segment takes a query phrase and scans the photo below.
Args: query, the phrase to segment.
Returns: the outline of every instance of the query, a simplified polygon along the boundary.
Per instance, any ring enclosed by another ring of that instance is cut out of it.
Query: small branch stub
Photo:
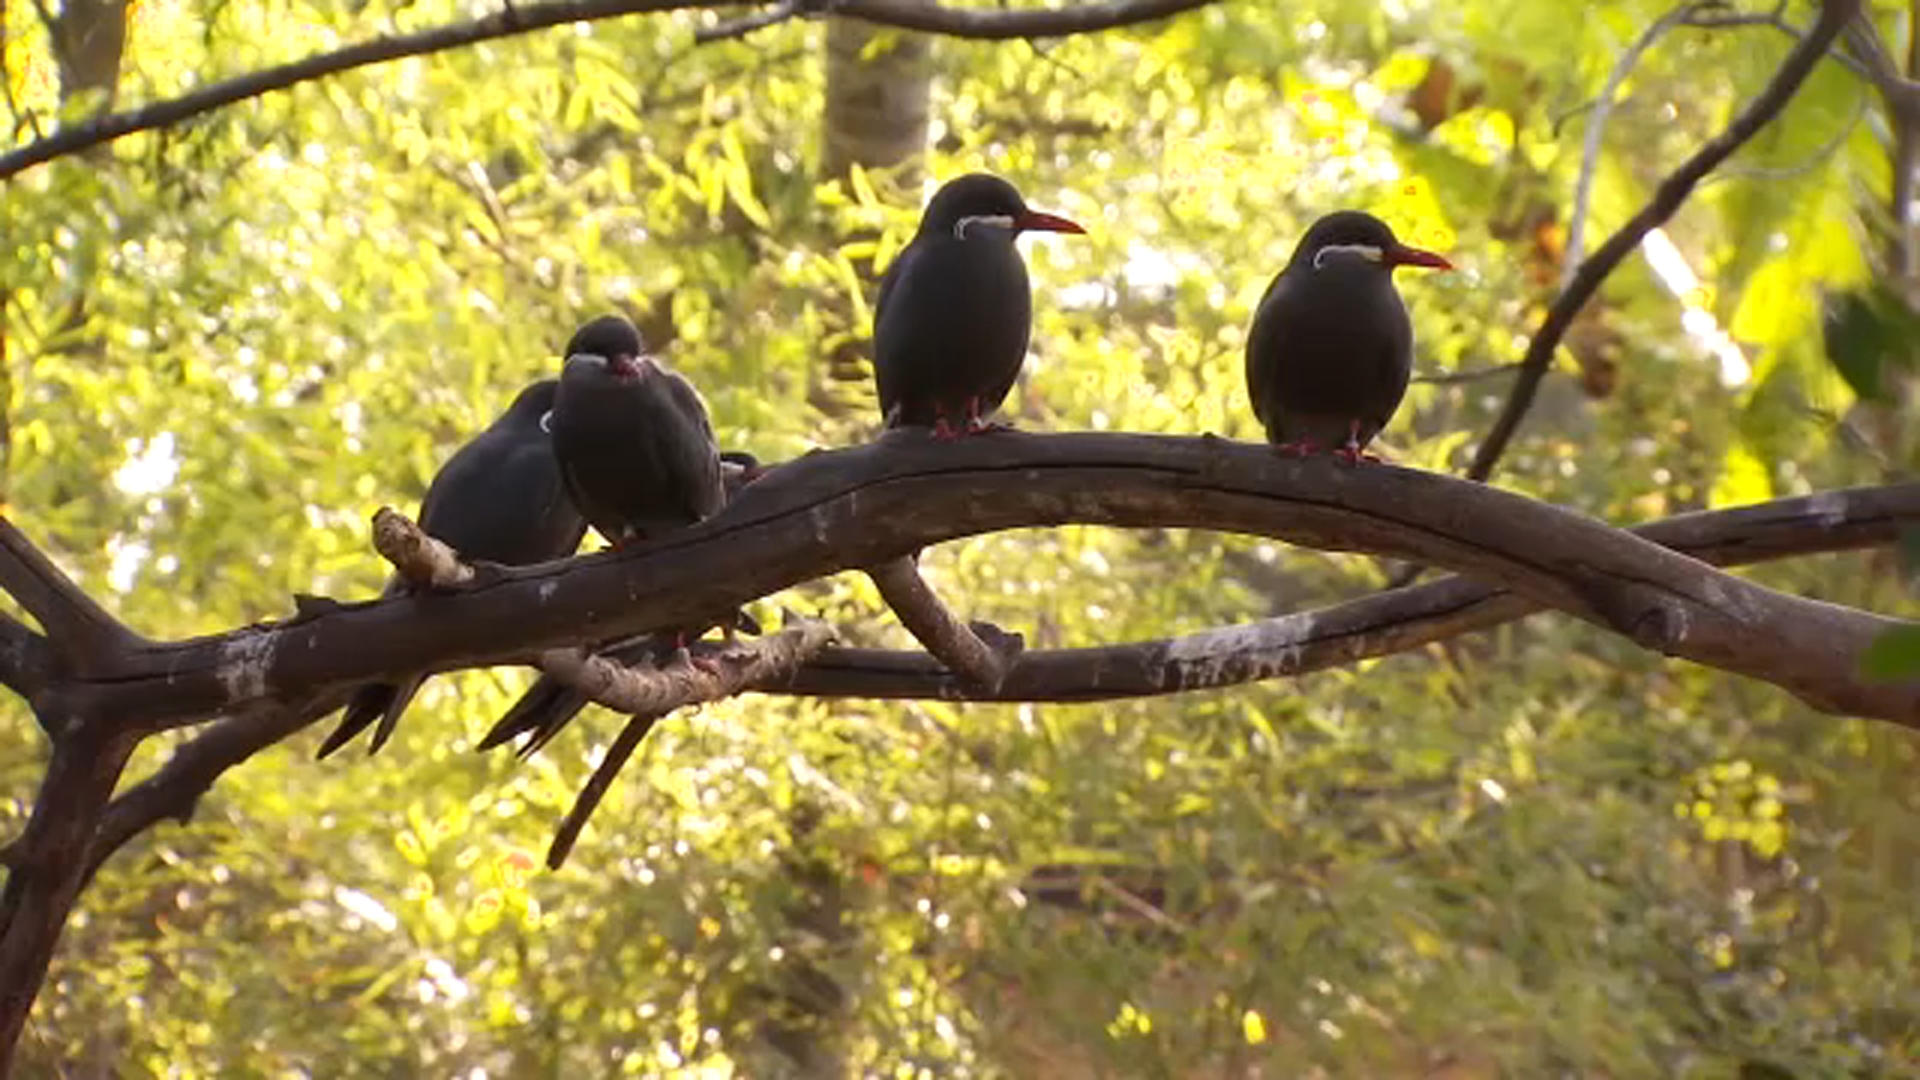
[[[419,588],[446,589],[465,585],[475,580],[475,570],[463,562],[452,548],[428,535],[410,519],[389,507],[382,507],[371,519],[375,549],[393,565],[401,578],[409,584]]]

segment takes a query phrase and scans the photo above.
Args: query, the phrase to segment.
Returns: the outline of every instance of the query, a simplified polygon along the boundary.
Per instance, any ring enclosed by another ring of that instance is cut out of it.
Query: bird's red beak
[[[1043,212],[1027,210],[1014,219],[1016,231],[1044,231],[1060,233],[1085,234],[1085,229],[1078,224],[1066,218]]]
[[[1436,253],[1404,245],[1400,245],[1387,250],[1385,261],[1389,267],[1411,266],[1443,270],[1453,270],[1453,266],[1446,258]]]
[[[617,377],[624,379],[634,379],[642,376],[642,369],[637,357],[625,353],[608,358],[608,369]]]

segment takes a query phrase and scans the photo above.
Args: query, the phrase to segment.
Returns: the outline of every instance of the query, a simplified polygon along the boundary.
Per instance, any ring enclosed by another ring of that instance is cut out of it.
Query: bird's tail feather
[[[323,742],[316,752],[316,759],[325,759],[354,738],[384,713],[398,694],[399,687],[384,682],[359,687],[350,700],[339,723]]]

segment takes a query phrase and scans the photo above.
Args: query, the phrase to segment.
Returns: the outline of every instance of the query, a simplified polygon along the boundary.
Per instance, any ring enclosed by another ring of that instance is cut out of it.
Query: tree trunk
[[[827,33],[827,85],[822,127],[824,179],[847,179],[855,165],[872,173],[881,196],[917,205],[929,130],[930,93],[933,71],[931,42],[925,35],[878,28],[854,20],[833,19]],[[864,405],[863,390],[870,379],[868,337],[871,327],[853,327],[851,312],[843,308],[829,313],[830,327],[843,331],[839,341],[810,390],[811,404],[836,419]],[[857,267],[869,292],[884,268],[868,264]],[[840,242],[873,238],[868,233],[838,237]]]

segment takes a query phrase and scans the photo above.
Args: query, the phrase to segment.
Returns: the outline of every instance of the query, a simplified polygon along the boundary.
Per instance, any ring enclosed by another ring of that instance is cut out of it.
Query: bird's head
[[[1296,248],[1287,269],[1301,267],[1317,271],[1336,263],[1343,265],[1374,265],[1389,276],[1396,267],[1407,266],[1451,270],[1452,264],[1439,254],[1402,244],[1385,222],[1362,211],[1343,210],[1322,217],[1311,226]]]
[[[924,212],[919,228],[920,235],[947,234],[963,240],[992,232],[1010,239],[1023,231],[1043,231],[1082,234],[1086,231],[1078,224],[1059,216],[1030,209],[1014,186],[1005,180],[989,174],[977,173],[960,177],[946,183],[938,190]]]
[[[639,331],[629,320],[616,313],[597,317],[582,325],[569,341],[564,354],[570,364],[575,358],[596,360],[609,373],[621,379],[636,379],[645,375],[645,347]]]

